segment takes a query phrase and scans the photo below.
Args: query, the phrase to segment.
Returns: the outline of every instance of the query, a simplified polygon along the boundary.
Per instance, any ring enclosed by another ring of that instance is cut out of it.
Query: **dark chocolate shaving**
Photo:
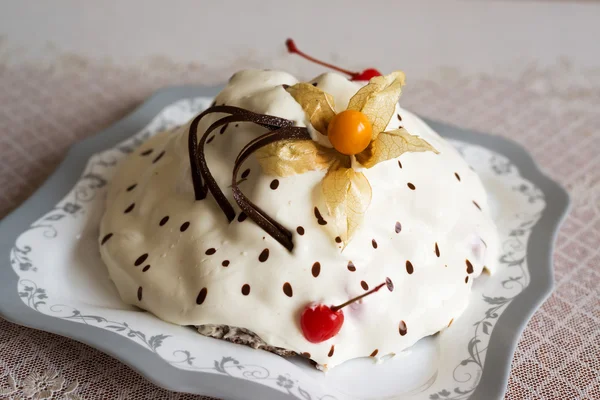
[[[219,187],[209,170],[205,157],[204,148],[208,135],[217,128],[228,124],[232,122],[245,121],[253,122],[257,124],[262,125],[260,122],[262,119],[260,114],[249,114],[244,113],[240,113],[240,115],[233,115],[221,119],[211,125],[203,135],[199,142],[199,162],[200,172],[205,181],[208,188],[220,207],[223,211],[230,222],[235,218],[236,213],[224,194]],[[289,120],[287,125],[292,124]]]
[[[228,124],[232,122],[252,122],[269,129],[273,129],[292,125],[292,121],[285,119],[261,114],[257,114],[238,107],[221,105],[223,106],[214,106],[209,108],[197,116],[191,123],[190,128],[188,142],[188,146],[192,177],[196,200],[203,200],[209,190],[230,222],[235,218],[235,211],[221,190],[211,174],[207,164],[204,152],[204,147],[211,132],[220,127]],[[204,133],[198,142],[197,135],[198,124],[202,118],[211,113],[227,113],[232,115],[220,119],[211,125]],[[203,183],[204,178],[205,186]]]
[[[253,221],[287,249],[291,252],[293,248],[292,233],[272,218],[252,202],[242,193],[237,184],[237,176],[240,168],[245,160],[255,151],[267,145],[280,140],[310,140],[310,134],[306,128],[294,127],[289,126],[262,135],[247,144],[237,157],[234,167],[232,181],[233,197],[238,205]]]
[[[255,113],[238,107],[221,105],[223,106],[212,106],[196,117],[191,123],[188,141],[189,158],[196,201],[204,199],[209,191],[230,222],[234,220],[236,215],[235,211],[225,195],[214,179],[207,164],[204,150],[207,139],[214,130],[231,123],[240,122],[251,122],[271,130],[248,143],[237,156],[234,167],[232,185],[233,197],[238,205],[247,216],[290,251],[293,250],[292,233],[272,218],[248,199],[238,187],[237,176],[239,170],[244,161],[255,151],[267,145],[280,140],[307,140],[311,139],[307,128],[293,127],[293,121],[277,117]],[[203,117],[211,113],[221,113],[232,114],[216,121],[207,129],[199,140],[197,136],[198,124]]]
[[[191,122],[188,140],[188,150],[191,169],[192,180],[196,201],[206,199],[207,190],[205,186],[203,186],[202,179],[199,170],[197,159],[198,152],[197,141],[197,128],[201,118],[206,114],[202,113]]]

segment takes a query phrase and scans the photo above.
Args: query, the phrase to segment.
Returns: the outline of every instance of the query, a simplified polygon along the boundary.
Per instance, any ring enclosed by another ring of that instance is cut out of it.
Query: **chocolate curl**
[[[243,163],[252,153],[265,146],[280,140],[306,140],[311,138],[307,128],[296,127],[288,126],[262,135],[247,144],[238,155],[234,167],[232,179],[232,185],[233,197],[240,208],[260,227],[281,244],[289,251],[293,251],[292,233],[280,224],[246,197],[239,188],[237,184],[237,177],[239,170]]]
[[[252,122],[269,129],[291,126],[293,122],[289,120],[277,117],[255,113],[238,107],[221,105],[223,106],[212,106],[197,116],[190,125],[188,140],[188,150],[191,169],[192,181],[196,200],[202,200],[206,198],[208,188],[230,222],[235,218],[235,212],[212,176],[206,162],[204,151],[204,145],[209,134],[218,127],[230,122]],[[202,118],[211,113],[228,113],[233,115],[221,119],[212,125],[204,134],[198,144],[197,133],[199,123]],[[203,184],[202,177],[206,181],[206,185]]]
[[[205,146],[208,136],[216,129],[222,126],[230,123],[248,120],[246,115],[230,115],[232,116],[222,118],[211,125],[202,136],[198,145],[198,161],[200,172],[206,184],[212,195],[224,213],[228,220],[230,222],[234,220],[236,215],[235,211],[223,192],[212,175],[208,166],[205,155]]]
[[[188,138],[188,148],[189,160],[191,168],[192,181],[194,189],[195,197],[196,201],[202,200],[206,198],[207,188],[203,185],[197,161],[198,157],[197,140],[197,129],[200,119],[206,114],[202,113],[195,118],[191,123]]]
[[[248,156],[262,146],[257,147],[260,143],[264,143],[263,146],[274,142],[280,140],[282,129],[276,131],[272,131],[262,135],[247,144],[238,155],[234,165],[234,171],[232,179],[236,181],[235,185],[240,193],[242,192],[237,185],[237,171],[235,170],[235,166],[239,165],[238,170]],[[250,208],[254,208],[249,212],[261,214],[262,218],[272,225],[290,239],[292,235],[289,231],[275,220],[269,216],[264,211],[248,200],[246,196],[242,194],[240,198],[243,203],[248,203]],[[234,189],[234,199],[239,203],[237,198],[235,196],[236,191]],[[234,187],[232,183],[232,189]],[[245,207],[243,210],[246,211]]]

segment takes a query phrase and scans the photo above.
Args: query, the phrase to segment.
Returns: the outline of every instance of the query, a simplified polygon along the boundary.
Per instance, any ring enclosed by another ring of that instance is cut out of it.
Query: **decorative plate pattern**
[[[514,162],[499,152],[461,140],[451,141],[471,166],[479,173],[489,193],[494,216],[498,225],[503,245],[498,272],[493,276],[484,276],[475,283],[469,308],[450,328],[430,339],[422,341],[397,359],[423,360],[435,352],[435,362],[425,361],[418,375],[394,371],[403,360],[392,360],[380,365],[358,364],[352,369],[359,375],[401,373],[396,382],[379,389],[345,370],[328,374],[328,378],[297,360],[291,362],[268,353],[202,337],[190,329],[166,323],[149,314],[121,303],[97,251],[98,226],[103,210],[106,190],[118,162],[153,134],[182,124],[211,103],[211,98],[197,97],[177,101],[164,108],[142,129],[125,140],[91,157],[73,189],[60,201],[35,222],[10,245],[10,263],[18,278],[18,285],[0,296],[0,305],[4,297],[17,296],[33,311],[53,317],[53,323],[72,321],[121,335],[154,355],[157,362],[162,359],[171,366],[171,376],[179,370],[193,371],[197,383],[183,390],[230,397],[232,392],[207,392],[204,387],[208,374],[255,382],[270,388],[271,395],[280,394],[302,399],[378,398],[391,395],[419,399],[464,399],[478,396],[477,389],[490,364],[503,369],[495,383],[500,396],[505,386],[510,357],[500,366],[489,361],[496,326],[506,323],[501,316],[530,284],[531,236],[546,207],[547,196],[537,185],[522,177]],[[128,363],[162,385],[174,388],[168,377],[155,375],[152,366],[141,368],[137,359],[127,359]],[[551,287],[540,286],[530,310],[540,303]],[[96,346],[101,336],[88,335],[82,340]],[[261,398],[251,391],[244,393],[240,388],[238,398]],[[550,252],[552,230],[545,244],[545,252]],[[512,322],[518,333],[526,320]],[[566,197],[561,212],[553,217],[555,227],[566,205]],[[357,382],[344,386],[338,383],[348,378]],[[70,325],[65,334],[78,330],[77,325]],[[548,266],[544,270],[547,279],[552,274]],[[443,135],[445,128],[433,125]],[[7,273],[0,268],[0,277]]]

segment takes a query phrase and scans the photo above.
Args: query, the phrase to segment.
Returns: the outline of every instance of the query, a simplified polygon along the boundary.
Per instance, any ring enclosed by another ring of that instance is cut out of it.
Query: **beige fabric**
[[[600,84],[598,71],[585,74],[570,71],[567,65],[547,70],[532,68],[510,78],[460,75],[457,71],[440,71],[439,77],[408,83],[401,105],[422,115],[464,127],[509,137],[526,147],[546,172],[569,190],[573,201],[572,210],[560,232],[554,257],[556,290],[531,320],[521,338],[513,363],[506,399],[542,398],[547,399],[600,398],[600,197]],[[160,87],[190,83],[208,83],[224,80],[226,76],[209,76],[199,67],[165,65],[143,70],[68,63],[51,69],[0,66],[0,217],[4,216],[34,191],[64,157],[70,145],[103,129],[125,115]],[[25,328],[0,320],[0,398],[26,398],[30,396],[72,399],[82,398],[139,399],[154,398],[185,399],[202,397],[172,393],[158,388],[121,363],[87,346],[65,338]]]

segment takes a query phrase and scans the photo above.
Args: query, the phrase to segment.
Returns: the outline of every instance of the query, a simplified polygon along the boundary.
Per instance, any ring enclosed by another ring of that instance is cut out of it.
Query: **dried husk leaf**
[[[328,148],[321,146],[312,140],[281,140],[268,145],[256,151],[255,154],[264,172],[269,175],[273,175],[283,177],[299,174],[309,171],[327,169],[334,162],[343,156],[333,149]]]
[[[401,71],[396,71],[388,75],[375,77],[370,80],[368,84],[359,90],[349,101],[348,109],[360,111],[366,115],[372,125],[372,140],[376,139],[380,132],[383,132],[386,128],[395,111],[395,107],[401,94],[401,89],[405,82],[405,74]]]
[[[357,172],[353,169],[344,167],[336,163],[330,169],[322,181],[322,189],[329,214],[333,217],[338,233],[344,244],[344,248],[350,241],[362,221],[365,213],[371,201],[372,195],[371,187],[365,175],[361,172]]]
[[[327,135],[327,128],[330,120],[335,116],[334,105],[334,101],[333,97],[320,89],[308,83],[298,83],[286,89],[302,107],[307,115],[312,126],[323,135]]]
[[[356,155],[357,161],[365,167],[370,168],[380,162],[395,158],[407,152],[420,152],[431,151],[437,154],[440,153],[426,141],[417,136],[412,135],[403,128],[395,130],[381,133],[378,138],[371,142],[367,148],[362,152]]]

